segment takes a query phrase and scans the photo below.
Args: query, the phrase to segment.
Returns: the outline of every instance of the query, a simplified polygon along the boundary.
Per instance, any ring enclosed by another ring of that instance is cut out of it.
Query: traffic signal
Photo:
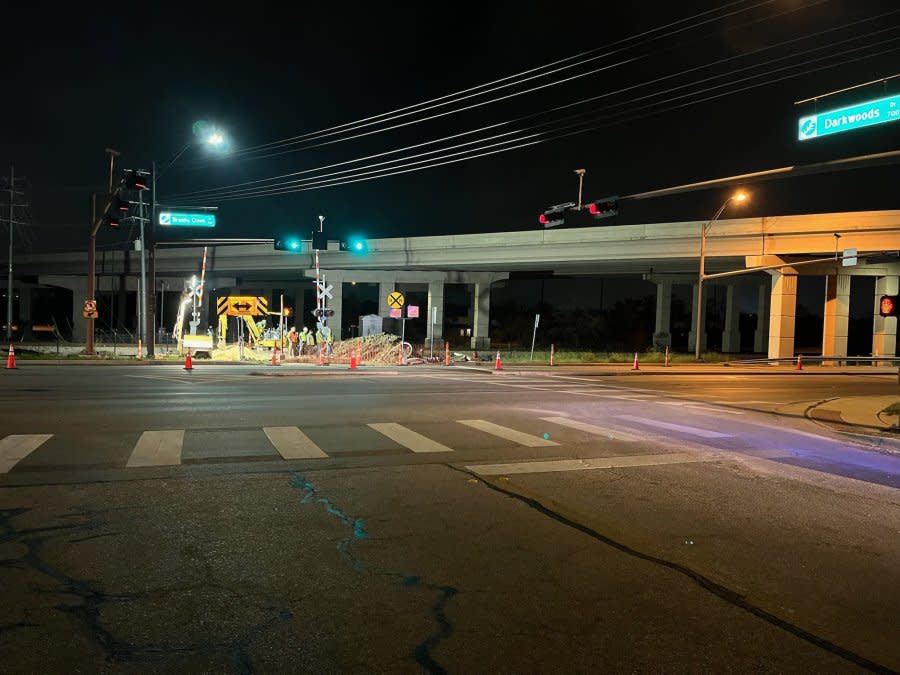
[[[900,316],[900,295],[884,295],[880,297],[879,308],[879,314],[883,317],[896,317]]]
[[[570,209],[576,206],[574,202],[569,202],[562,204],[552,206],[545,210],[539,217],[538,222],[547,228],[565,224],[566,210]]]
[[[116,210],[111,210],[104,218],[105,224],[112,229],[120,229],[120,212]]]
[[[302,249],[302,241],[297,237],[288,237],[284,238],[276,238],[274,241],[274,250],[281,250],[293,252],[300,252]]]
[[[111,204],[110,211],[117,214],[127,214],[130,210],[130,202],[124,199],[117,195],[112,198]]]
[[[599,219],[610,217],[618,214],[618,197],[611,197],[595,201],[588,204],[588,211],[594,218]]]
[[[368,243],[364,238],[354,237],[348,240],[340,242],[340,251],[347,251],[359,255],[365,255],[368,251]]]
[[[334,309],[320,309],[315,309],[310,311],[315,317],[319,318],[323,316],[330,317],[334,315]]]
[[[125,174],[124,180],[126,188],[130,190],[144,190],[148,189],[146,176],[135,170],[127,170]]]

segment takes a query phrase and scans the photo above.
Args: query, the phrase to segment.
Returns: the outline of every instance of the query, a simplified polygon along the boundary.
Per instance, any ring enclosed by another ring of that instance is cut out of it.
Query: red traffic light
[[[548,220],[546,214],[542,213],[539,216],[539,223],[543,225],[547,225],[549,221]]]
[[[898,309],[900,309],[900,296],[885,295],[880,298],[879,307],[879,314],[883,317],[887,317],[898,316]]]

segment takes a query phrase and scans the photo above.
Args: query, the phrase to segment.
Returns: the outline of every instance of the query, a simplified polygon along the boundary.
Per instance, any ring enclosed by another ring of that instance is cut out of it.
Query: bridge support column
[[[444,281],[430,281],[428,284],[428,304],[426,320],[427,324],[426,341],[430,344],[432,337],[432,331],[435,345],[438,345],[443,339],[444,296]],[[436,320],[432,324],[432,317],[436,308]]]
[[[87,321],[82,316],[83,303],[87,299],[87,278],[74,276],[48,276],[40,275],[39,280],[40,284],[64,288],[72,291],[72,342],[85,342],[87,333]],[[66,327],[65,317],[60,317],[64,320],[59,323],[60,330],[64,331]],[[101,322],[95,320],[96,328],[100,328]]]
[[[668,281],[661,281],[657,283],[655,331],[653,337],[653,348],[659,351],[664,351],[667,346],[671,346],[671,311],[672,289],[672,282]]]
[[[837,356],[842,357],[847,356],[849,308],[851,276],[847,275],[833,274],[826,277],[826,293],[824,311],[823,338],[823,345],[822,350],[823,356]],[[822,365],[834,365],[834,362],[826,362]]]
[[[698,307],[698,285],[694,283],[692,298],[691,327],[688,337],[688,346],[690,352],[696,350],[696,323]],[[700,344],[701,353],[705,348],[706,342],[705,319],[704,325],[701,331]],[[709,289],[708,283],[705,288]],[[704,311],[704,318],[707,316]]]
[[[777,358],[794,358],[795,323],[797,283],[797,274],[777,271],[771,271],[772,282],[769,329],[768,357],[772,359]]]
[[[894,357],[896,353],[896,338],[898,319],[890,317],[881,317],[879,313],[879,301],[881,295],[898,295],[898,281],[900,277],[896,276],[884,276],[876,278],[874,305],[874,317],[872,356],[885,356]]]
[[[342,312],[343,282],[340,278],[329,282],[333,285],[332,294],[332,298],[327,300],[327,308],[334,311],[333,316],[329,317],[327,324],[331,331],[334,342],[342,339]]]
[[[769,317],[769,307],[771,292],[771,281],[760,285],[758,289],[757,316],[757,322],[754,337],[754,353],[767,353],[768,349]]]
[[[740,310],[739,307],[739,288],[737,284],[728,284],[726,288],[726,303],[725,324],[722,336],[722,353],[735,353],[740,352],[741,346],[741,339],[739,323]]]
[[[383,317],[388,317],[389,315],[390,309],[387,304],[387,297],[392,291],[396,289],[396,281],[392,280],[390,281],[379,281],[379,289],[378,314]]]
[[[490,317],[490,300],[491,280],[489,278],[483,281],[479,281],[474,284],[474,299],[473,334],[471,340],[471,348],[477,350],[490,350],[490,337],[489,333]]]

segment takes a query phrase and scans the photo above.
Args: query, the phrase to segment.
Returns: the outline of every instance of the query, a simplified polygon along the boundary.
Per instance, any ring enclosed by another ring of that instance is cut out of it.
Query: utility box
[[[359,317],[359,336],[364,337],[372,335],[377,335],[383,332],[383,318],[378,315],[365,315]]]

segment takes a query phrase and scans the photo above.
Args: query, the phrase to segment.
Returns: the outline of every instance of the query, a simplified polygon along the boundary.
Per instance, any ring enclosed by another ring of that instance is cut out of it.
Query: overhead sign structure
[[[798,124],[798,139],[802,141],[894,121],[900,120],[900,94],[849,106],[800,118]]]
[[[389,308],[394,309],[398,309],[402,308],[405,303],[405,299],[402,293],[398,291],[392,291],[387,297],[387,304]]]
[[[216,214],[212,212],[165,211],[161,211],[158,215],[158,225],[163,226],[215,228],[216,224]]]
[[[255,316],[266,315],[268,312],[268,302],[266,298],[254,296],[228,296],[217,299],[217,313],[220,315],[225,314],[228,316]]]

